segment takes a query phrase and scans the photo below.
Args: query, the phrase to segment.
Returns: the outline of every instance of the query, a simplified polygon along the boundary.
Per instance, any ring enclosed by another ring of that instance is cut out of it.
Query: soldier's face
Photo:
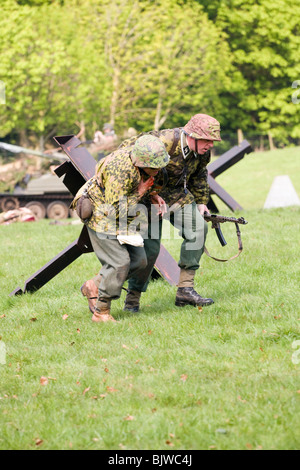
[[[149,168],[151,167],[145,167],[147,168],[143,168],[143,169],[147,175],[148,174],[150,176],[156,176],[158,174],[159,170],[160,169]]]
[[[190,149],[195,152],[201,155],[205,153],[209,150],[214,146],[214,141],[209,140],[195,139],[189,136],[187,136],[187,143]]]

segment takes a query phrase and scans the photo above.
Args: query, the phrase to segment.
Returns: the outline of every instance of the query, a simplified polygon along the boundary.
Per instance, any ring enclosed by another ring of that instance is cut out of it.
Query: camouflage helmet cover
[[[133,149],[131,153],[131,157],[134,164],[139,167],[150,168],[164,168],[169,162],[170,158],[162,141],[155,137],[151,135],[143,135],[137,139],[134,145]]]
[[[106,129],[113,130],[113,125],[110,123],[104,123],[103,128],[104,131]]]
[[[221,141],[220,132],[220,123],[214,118],[208,115],[204,114],[195,114],[183,128],[186,133],[191,137],[195,139],[209,140],[216,141]]]

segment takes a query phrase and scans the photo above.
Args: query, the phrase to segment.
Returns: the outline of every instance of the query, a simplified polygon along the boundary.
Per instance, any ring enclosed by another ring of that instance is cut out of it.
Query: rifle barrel
[[[220,216],[215,214],[207,215],[209,214],[204,214],[204,219],[209,222],[222,223],[227,222],[231,222],[244,225],[248,223],[243,217],[237,218],[232,217]]]

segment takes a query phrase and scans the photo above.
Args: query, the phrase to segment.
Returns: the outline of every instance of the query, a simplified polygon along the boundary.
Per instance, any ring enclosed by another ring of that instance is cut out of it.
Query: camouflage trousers
[[[180,253],[180,259],[178,263],[179,267],[186,270],[197,270],[200,266],[200,260],[203,253],[208,228],[207,223],[200,214],[195,202],[193,202],[168,214],[169,221],[175,228],[179,230],[179,236],[183,238]],[[148,286],[155,263],[159,253],[162,234],[162,220],[160,220],[158,226],[154,229],[149,224],[148,231],[148,239],[144,239],[144,248],[148,262],[142,276],[139,277],[134,275],[128,280],[128,289],[141,292],[145,292]],[[146,277],[146,282],[143,281]]]
[[[146,253],[144,247],[135,247],[130,245],[120,244],[116,237],[112,238],[107,238],[101,237],[101,233],[98,233],[88,227],[88,231],[93,249],[102,266],[98,278],[99,282],[98,293],[98,299],[118,299],[121,295],[122,287],[124,283],[129,277],[141,278],[144,284],[147,280],[144,273],[148,263]]]

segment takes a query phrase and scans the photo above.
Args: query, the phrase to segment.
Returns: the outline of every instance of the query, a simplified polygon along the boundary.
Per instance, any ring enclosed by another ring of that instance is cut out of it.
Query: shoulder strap
[[[174,140],[170,152],[169,150],[169,154],[171,157],[174,153],[178,144],[180,135],[180,130],[179,128],[175,128],[174,131]]]
[[[239,256],[243,249],[243,247],[241,239],[241,235],[238,224],[236,223],[235,222],[236,227],[236,231],[238,240],[238,253],[230,258],[228,259],[222,259],[216,258],[210,255],[206,247],[204,247],[204,251],[206,254],[208,256],[216,261],[222,262],[226,262],[231,260]]]

